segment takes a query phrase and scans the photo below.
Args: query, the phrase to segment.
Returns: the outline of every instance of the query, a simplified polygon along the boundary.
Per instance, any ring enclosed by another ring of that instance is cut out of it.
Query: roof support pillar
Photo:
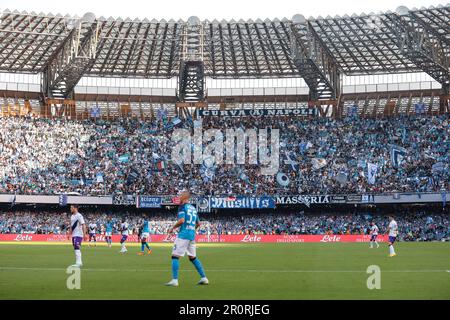
[[[98,25],[93,14],[87,12],[72,30],[65,40],[52,56],[44,71],[43,84],[44,96],[47,98],[73,98],[74,88],[83,75],[90,67],[94,61],[97,49],[99,29]]]

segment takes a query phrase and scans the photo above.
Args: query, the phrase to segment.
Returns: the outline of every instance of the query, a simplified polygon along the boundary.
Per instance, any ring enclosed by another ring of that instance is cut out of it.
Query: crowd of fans
[[[450,190],[450,128],[448,115],[436,116],[408,116],[384,119],[363,119],[351,118],[339,120],[319,118],[307,120],[295,117],[244,117],[238,118],[216,117],[203,118],[202,129],[215,128],[224,131],[230,128],[280,129],[280,144],[279,173],[285,174],[290,180],[281,184],[276,175],[261,175],[261,165],[245,164],[206,166],[198,164],[177,165],[170,159],[175,142],[171,140],[174,126],[194,131],[195,122],[190,119],[175,123],[163,116],[153,121],[123,119],[116,122],[37,119],[6,117],[0,118],[0,193],[37,194],[55,194],[73,192],[85,195],[120,194],[177,194],[179,190],[188,188],[195,194],[219,195],[238,194],[268,195],[279,194],[418,192]],[[395,145],[406,150],[404,161],[397,168],[391,161],[390,145]],[[368,181],[367,166],[369,162],[378,166],[374,184]]]
[[[386,232],[389,221],[387,215],[374,214],[363,212],[347,214],[336,213],[320,214],[299,212],[295,213],[286,212],[277,214],[259,214],[232,216],[209,214],[203,215],[201,219],[202,223],[198,234],[337,234],[369,234],[370,222],[375,222],[382,233]],[[69,215],[46,211],[16,211],[0,214],[0,233],[65,234],[69,225]],[[450,219],[448,213],[441,213],[417,211],[412,213],[403,213],[396,217],[399,227],[399,239],[406,241],[415,241],[450,240]],[[114,234],[119,234],[119,226],[123,219],[129,223],[130,234],[138,234],[144,220],[150,220],[150,234],[167,234],[169,229],[175,224],[176,220],[175,216],[167,213],[152,214],[132,213],[107,213],[100,211],[82,211],[87,224],[95,223],[99,233],[103,233],[108,217],[111,217],[114,224]]]

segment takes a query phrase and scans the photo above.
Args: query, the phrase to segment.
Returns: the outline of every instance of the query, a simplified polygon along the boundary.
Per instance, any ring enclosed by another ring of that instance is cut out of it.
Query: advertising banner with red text
[[[196,239],[196,243],[279,243],[328,242],[368,242],[370,239],[370,235],[219,235],[197,235]],[[0,234],[0,241],[19,242],[67,242],[69,241],[66,235],[48,234]],[[173,242],[175,239],[175,235],[151,235],[150,242]],[[127,241],[130,242],[139,242],[138,235],[129,235]],[[380,235],[376,238],[378,242],[386,242],[388,237],[385,235]],[[112,242],[119,242],[122,235],[112,235]],[[100,242],[105,242],[105,235],[97,235],[96,240]]]

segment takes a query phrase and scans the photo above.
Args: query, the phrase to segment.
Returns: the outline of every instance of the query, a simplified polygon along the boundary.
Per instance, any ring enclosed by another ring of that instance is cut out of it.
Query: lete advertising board
[[[208,235],[196,235],[196,243],[302,243],[313,242],[322,243],[345,242],[369,242],[371,236],[367,235]],[[65,242],[70,243],[66,235],[62,235],[24,234],[0,234],[0,241],[17,242]],[[165,235],[159,234],[150,236],[150,242],[173,242],[177,236],[173,235]],[[137,235],[130,235],[127,242],[139,242]],[[388,237],[385,235],[378,235],[377,242],[386,242]],[[121,235],[113,235],[112,238],[113,243],[119,243]],[[105,242],[105,235],[97,235],[97,242]]]

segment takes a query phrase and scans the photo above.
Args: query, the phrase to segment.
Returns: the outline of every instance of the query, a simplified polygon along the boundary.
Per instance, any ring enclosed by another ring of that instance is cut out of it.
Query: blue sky
[[[24,11],[30,11],[58,14],[56,13],[82,16],[85,12],[92,12],[98,17],[102,16],[107,17],[137,18],[162,19],[181,19],[185,20],[189,17],[194,15],[203,20],[224,19],[241,19],[290,18],[297,13],[303,14],[306,18],[331,15],[358,14],[391,10],[395,11],[398,6],[404,5],[411,9],[415,7],[419,8],[447,4],[442,0],[360,0],[328,0],[312,1],[290,0],[223,0],[219,1],[213,0],[104,0],[78,0],[74,1],[42,0],[0,0],[0,10],[6,9]]]

